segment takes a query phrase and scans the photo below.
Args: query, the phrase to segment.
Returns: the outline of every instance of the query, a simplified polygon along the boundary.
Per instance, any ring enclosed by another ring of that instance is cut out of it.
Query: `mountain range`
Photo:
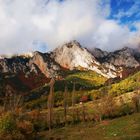
[[[77,70],[84,71],[90,70],[95,72],[109,79],[112,78],[120,77],[121,78],[126,77],[130,74],[135,72],[136,71],[140,70],[140,49],[138,48],[134,48],[136,49],[125,47],[119,50],[117,50],[113,52],[107,52],[97,48],[91,49],[89,50],[81,46],[79,42],[75,41],[71,41],[71,42],[66,43],[63,45],[50,52],[44,53],[38,52],[38,51],[28,54],[21,55],[17,55],[10,57],[0,57],[0,71],[1,75],[3,75],[8,79],[12,79],[7,81],[9,82],[10,80],[10,84],[14,84],[14,86],[17,85],[13,82],[13,78],[16,78],[15,82],[16,81],[22,81],[29,89],[33,89],[42,85],[49,81],[50,78],[54,77],[57,79],[63,79],[64,77],[64,73],[67,71]]]

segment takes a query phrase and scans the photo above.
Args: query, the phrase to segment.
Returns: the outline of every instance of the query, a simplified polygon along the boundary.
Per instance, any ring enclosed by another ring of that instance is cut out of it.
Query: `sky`
[[[30,52],[38,50],[44,52],[50,51],[59,46],[63,44],[72,40],[76,40],[80,42],[83,47],[92,48],[96,47],[105,50],[109,51],[113,51],[121,48],[125,46],[132,47],[137,47],[140,43],[140,0],[0,0],[0,54],[14,54]]]

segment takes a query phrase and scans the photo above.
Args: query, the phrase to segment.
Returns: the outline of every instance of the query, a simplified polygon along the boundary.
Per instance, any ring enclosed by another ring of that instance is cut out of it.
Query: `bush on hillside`
[[[23,134],[26,135],[32,134],[33,130],[34,130],[33,125],[30,121],[23,120],[23,121],[18,122],[17,125],[18,130]]]
[[[133,105],[134,105],[134,109],[136,112],[140,112],[140,94],[136,93],[132,99]]]
[[[9,112],[7,112],[7,113],[1,116],[0,119],[0,133],[6,133],[11,132],[16,129],[16,122],[14,117],[13,114],[12,114]]]

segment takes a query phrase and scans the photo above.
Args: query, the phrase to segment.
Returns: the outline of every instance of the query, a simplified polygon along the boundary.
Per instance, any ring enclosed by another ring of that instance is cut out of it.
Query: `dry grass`
[[[82,123],[77,125],[73,125],[62,128],[52,130],[52,131],[50,134],[47,132],[42,132],[41,131],[40,136],[42,136],[42,139],[40,138],[42,140],[46,140],[46,138],[48,135],[51,137],[57,138],[61,138],[61,140],[139,140],[140,138],[140,114],[136,113],[138,114],[135,114],[119,118],[112,120],[106,120],[99,124],[96,124],[92,122],[86,123]]]

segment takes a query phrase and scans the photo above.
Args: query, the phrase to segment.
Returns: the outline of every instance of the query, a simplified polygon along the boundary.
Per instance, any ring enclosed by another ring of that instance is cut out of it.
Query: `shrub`
[[[12,114],[8,112],[8,113],[5,114],[1,116],[0,121],[0,133],[6,133],[14,131],[16,128],[16,122],[13,115]]]
[[[82,102],[87,102],[88,100],[88,96],[84,95],[83,95],[80,100]]]
[[[134,108],[136,112],[140,112],[140,94],[135,94],[133,98],[132,99],[132,103],[134,104]]]
[[[94,104],[93,111],[93,119],[97,122],[102,121],[103,115],[103,104],[101,104],[101,103],[96,101]]]
[[[120,108],[120,113],[121,117],[123,115],[128,115],[132,113],[132,109],[128,103],[123,104]]]
[[[23,135],[18,131],[13,131],[10,135],[10,133],[3,134],[5,133],[1,134],[0,135],[0,140],[26,140],[25,136]]]
[[[109,96],[104,97],[104,99],[102,101],[102,106],[104,117],[111,118],[115,117],[116,109],[117,109],[113,96],[107,95]]]
[[[33,128],[33,124],[29,121],[24,120],[24,121],[19,122],[17,123],[17,127],[20,132],[25,135],[30,134],[32,133],[34,129]]]
[[[113,118],[117,116],[117,107],[114,99],[113,96],[108,95],[106,96],[100,100],[95,104],[93,109],[94,111],[94,116],[93,116],[95,121],[101,121],[102,119],[109,118]]]
[[[36,120],[39,119],[40,115],[40,111],[38,110],[34,110],[32,111],[28,114],[30,119],[32,120]]]
[[[37,120],[33,122],[34,131],[37,132],[46,130],[48,127],[47,128],[48,124],[47,126],[47,121],[45,120]]]

